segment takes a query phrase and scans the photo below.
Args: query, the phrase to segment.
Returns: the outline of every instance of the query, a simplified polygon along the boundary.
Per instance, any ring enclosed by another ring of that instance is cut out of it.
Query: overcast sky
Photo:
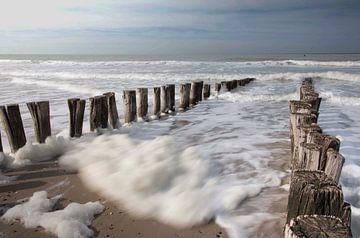
[[[112,54],[195,54],[282,53],[297,52],[301,53],[322,52],[360,52],[360,0],[181,0],[77,0],[0,0],[0,53],[33,53]]]

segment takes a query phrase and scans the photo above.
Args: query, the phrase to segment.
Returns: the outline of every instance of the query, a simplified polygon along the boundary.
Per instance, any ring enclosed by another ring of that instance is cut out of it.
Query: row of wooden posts
[[[120,123],[116,103],[115,93],[110,92],[90,98],[90,130],[93,131],[99,128],[106,128],[110,125],[114,129],[120,128]],[[8,139],[12,154],[25,145],[27,141],[20,111],[18,104],[11,104],[4,106],[0,106],[0,119]],[[142,120],[148,120],[148,88],[139,88],[136,90],[123,90],[124,122],[129,123]],[[37,142],[44,143],[47,137],[51,136],[50,115],[50,106],[49,101],[27,102],[27,106],[31,114]],[[178,111],[184,111],[194,106],[204,99],[210,98],[210,84],[204,84],[203,81],[195,81],[191,83],[180,84],[179,89],[180,101],[179,99]],[[175,111],[175,84],[167,84],[167,85],[153,88],[153,117],[158,118],[163,114],[167,114]],[[81,137],[82,133],[86,100],[78,98],[72,98],[67,100],[69,111],[69,133],[70,137]],[[254,80],[254,78],[247,78],[245,79],[226,81],[215,84],[215,91],[229,91],[239,86],[243,86]],[[4,152],[3,151],[0,132],[0,152]]]
[[[287,211],[287,218],[285,228],[285,238],[328,237],[352,237],[351,228],[351,206],[344,201],[343,193],[339,181],[341,172],[345,159],[339,152],[340,146],[340,141],[336,137],[322,133],[322,129],[317,123],[321,99],[314,89],[313,83],[311,78],[307,78],[303,81],[300,91],[300,100],[296,101],[290,101],[290,113],[291,163],[291,169],[292,169]]]

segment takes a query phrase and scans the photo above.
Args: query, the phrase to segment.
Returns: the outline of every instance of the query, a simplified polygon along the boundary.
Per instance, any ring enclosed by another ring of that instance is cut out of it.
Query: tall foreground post
[[[7,135],[7,136],[11,150],[12,153],[14,153],[20,148],[26,144],[26,138],[22,120],[18,104],[9,104],[11,105],[4,106],[0,106],[0,119],[3,125],[3,127]]]
[[[33,102],[27,103],[27,106],[31,114],[33,120],[33,124],[36,136],[36,140],[40,143],[44,143],[47,137],[51,136],[50,115],[49,101],[41,101],[39,102]]]
[[[130,123],[136,120],[136,91],[134,90],[124,90],[123,93],[124,114],[124,117],[125,123]]]

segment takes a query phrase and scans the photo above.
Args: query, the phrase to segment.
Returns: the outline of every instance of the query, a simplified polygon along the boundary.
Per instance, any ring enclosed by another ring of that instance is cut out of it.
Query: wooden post
[[[136,98],[137,106],[137,117],[139,121],[140,117],[142,120],[147,120],[148,106],[148,89],[146,88],[138,88],[137,91],[137,100]]]
[[[287,212],[288,210],[287,219],[287,224],[289,224],[290,220],[300,215],[329,215],[337,217],[343,217],[343,206],[344,204],[342,191],[335,181],[327,177],[325,173],[321,171],[307,171],[303,170],[297,171],[295,170],[292,177],[290,187]]]
[[[305,143],[301,143],[299,146],[299,153],[298,160],[294,162],[292,169],[298,169],[315,170],[319,170],[319,167],[321,163],[321,146],[317,145],[318,144]]]
[[[123,93],[124,114],[125,123],[130,123],[136,120],[136,91],[134,90],[124,90]]]
[[[204,99],[206,99],[210,97],[210,84],[205,84],[204,86],[204,90],[203,95]]]
[[[221,83],[215,83],[215,91],[218,92],[221,90]]]
[[[119,118],[117,109],[116,102],[115,93],[113,92],[108,92],[103,94],[107,99],[108,115],[109,123],[112,127],[114,129],[118,129],[120,126]]]
[[[345,161],[345,158],[335,150],[331,148],[330,147],[327,151],[327,159],[325,167],[325,172],[327,175],[327,176],[331,178],[338,183],[341,173],[343,165]]]
[[[341,219],[349,228],[351,231],[351,204],[350,204],[346,202],[344,202],[343,209],[343,217],[342,215]]]
[[[197,90],[198,84],[196,82],[192,82],[191,84],[190,97],[190,106],[195,106],[197,104],[198,100],[197,95],[198,97],[198,88]]]
[[[82,133],[83,122],[85,107],[86,102],[85,100],[81,100],[78,98],[71,98],[73,99],[68,99],[69,114],[69,118],[70,126],[69,133],[70,137],[81,137]]]
[[[40,143],[44,143],[47,137],[51,136],[50,115],[49,105],[49,101],[42,101],[38,102],[33,102],[27,103],[27,106],[31,114],[33,120],[33,124],[36,136],[36,140]]]
[[[314,237],[323,238],[327,237],[340,238],[351,238],[352,236],[351,231],[347,225],[340,219],[336,217],[328,216],[308,215],[303,216],[299,216],[291,220],[290,224],[286,224],[284,238],[307,238]]]
[[[185,108],[189,108],[190,104],[190,95],[191,87],[191,83],[186,83],[185,86]]]
[[[169,102],[168,99],[169,101],[168,91],[166,86],[161,86],[161,113],[168,113],[169,109],[168,104],[169,106]]]
[[[186,101],[188,100],[187,97],[189,95],[186,95],[186,84],[180,84],[179,89],[180,99],[179,106],[179,110],[183,111],[184,110],[187,108],[186,105]]]
[[[153,115],[156,117],[158,117],[160,113],[161,100],[160,95],[160,87],[154,87],[153,90]]]
[[[175,85],[173,84],[169,84],[167,85],[166,85],[168,92],[168,97],[169,97],[168,101],[169,105],[168,104],[169,111],[174,112],[175,110]]]
[[[0,106],[0,120],[2,121],[3,127],[7,135],[9,143],[11,150],[12,153],[14,153],[20,148],[26,144],[26,138],[23,125],[21,116],[18,104],[11,104],[6,106]]]
[[[108,114],[109,116],[108,108],[107,97],[103,95],[102,96],[98,96],[91,98],[90,99],[90,130],[93,131],[97,129],[98,128],[107,128],[108,124]]]
[[[197,89],[198,90],[197,93],[197,99],[198,103],[200,101],[202,101],[203,97],[202,92],[203,94],[203,83],[204,85],[203,81],[198,81],[197,84],[198,84]]]

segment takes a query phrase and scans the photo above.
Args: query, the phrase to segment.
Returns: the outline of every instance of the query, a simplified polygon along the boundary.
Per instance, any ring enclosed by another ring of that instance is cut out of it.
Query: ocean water
[[[215,82],[254,76],[257,80],[246,86],[230,92],[212,93],[210,99],[202,102],[191,110],[170,117],[166,120],[136,123],[117,131],[110,131],[96,138],[89,133],[88,107],[86,111],[84,128],[86,135],[82,141],[71,141],[76,150],[68,149],[60,160],[64,163],[79,169],[81,177],[88,187],[124,206],[132,213],[144,217],[151,217],[172,226],[185,227],[203,223],[214,217],[218,224],[226,228],[231,237],[248,237],[260,223],[270,219],[279,219],[281,214],[272,211],[272,207],[279,198],[286,196],[284,180],[288,173],[284,167],[273,165],[285,161],[289,153],[289,128],[288,101],[299,98],[298,88],[305,77],[313,77],[316,89],[323,98],[320,111],[319,123],[325,132],[341,139],[341,152],[346,159],[341,178],[345,199],[353,205],[353,230],[355,238],[360,236],[360,118],[360,55],[283,55],[271,56],[267,55],[212,59],[187,59],[103,56],[0,56],[0,104],[20,103],[26,133],[29,141],[33,141],[32,123],[25,102],[50,99],[52,128],[53,134],[67,135],[68,113],[66,99],[74,97],[87,98],[110,91],[116,92],[119,115],[123,115],[121,94],[123,89],[134,89],[138,87],[152,87],[170,83],[178,84],[200,79],[212,85],[212,91]],[[2,129],[2,142],[7,147],[7,140]],[[152,90],[148,92],[151,101]]]

